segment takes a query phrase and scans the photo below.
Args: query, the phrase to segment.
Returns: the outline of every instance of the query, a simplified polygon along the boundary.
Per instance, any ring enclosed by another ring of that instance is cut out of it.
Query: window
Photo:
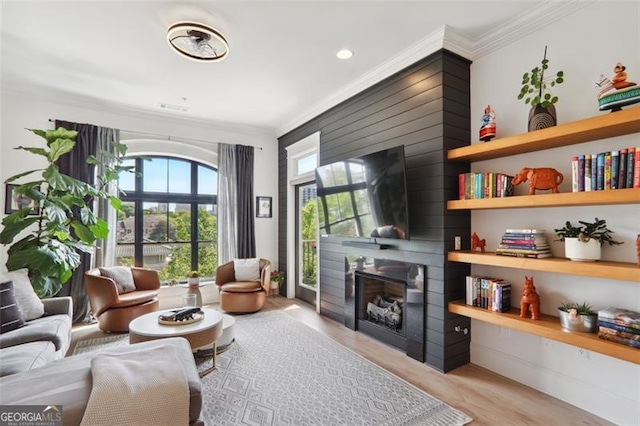
[[[116,264],[140,266],[157,270],[162,282],[185,281],[187,271],[199,270],[204,278],[213,278],[217,265],[217,169],[194,161],[168,157],[143,157],[125,159],[125,165],[135,166],[136,174],[124,172],[119,176],[119,184],[122,191],[120,197],[123,203],[123,211],[119,214],[116,255]]]

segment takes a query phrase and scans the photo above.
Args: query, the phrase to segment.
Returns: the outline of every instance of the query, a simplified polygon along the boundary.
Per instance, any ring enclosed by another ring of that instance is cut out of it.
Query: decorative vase
[[[531,108],[529,115],[528,122],[528,130],[529,132],[546,128],[556,126],[557,120],[556,109],[552,103],[549,107],[545,108],[540,105],[535,105],[537,106]]]
[[[188,277],[188,283],[189,287],[196,288],[200,287],[199,286],[199,277]]]
[[[593,238],[586,242],[580,241],[580,238],[565,238],[565,257],[570,259],[573,261],[593,261],[601,259],[601,245],[599,241]]]
[[[564,329],[570,331],[575,331],[592,333],[596,331],[597,327],[597,315],[586,315],[578,314],[572,315],[572,313],[558,309],[561,326]]]

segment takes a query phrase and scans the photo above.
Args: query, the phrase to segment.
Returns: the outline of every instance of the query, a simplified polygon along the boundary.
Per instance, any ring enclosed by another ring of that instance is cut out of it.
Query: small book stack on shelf
[[[633,311],[615,308],[609,308],[598,311],[598,321],[599,329],[598,336],[603,339],[626,345],[635,348],[640,348],[640,312]]]
[[[496,250],[497,255],[532,258],[542,258],[553,257],[544,230],[534,229],[507,229],[503,235],[502,240],[499,246]]]
[[[514,195],[514,188],[512,182],[514,177],[501,173],[487,172],[489,173],[462,173],[458,175],[459,183],[459,199],[461,200],[505,197]]]
[[[511,308],[511,284],[508,283],[501,279],[489,277],[483,277],[474,275],[466,276],[466,304],[472,306],[483,308],[496,312],[508,312]]]

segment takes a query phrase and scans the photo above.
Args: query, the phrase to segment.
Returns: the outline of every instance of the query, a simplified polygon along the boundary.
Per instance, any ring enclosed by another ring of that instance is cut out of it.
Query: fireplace
[[[348,257],[347,288],[345,311],[345,325],[351,329],[359,331],[397,348],[416,360],[424,361],[425,357],[424,343],[425,339],[425,315],[424,266],[392,260],[360,257],[351,262]]]

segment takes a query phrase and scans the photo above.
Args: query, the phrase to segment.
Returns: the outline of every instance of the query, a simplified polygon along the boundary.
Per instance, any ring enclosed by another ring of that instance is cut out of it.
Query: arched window
[[[184,281],[188,271],[198,270],[204,278],[214,277],[217,266],[217,170],[207,165],[186,159],[162,156],[127,157],[123,165],[134,167],[135,173],[123,172],[119,178],[123,211],[119,214],[117,228],[116,264],[140,266],[157,270],[162,282]]]

